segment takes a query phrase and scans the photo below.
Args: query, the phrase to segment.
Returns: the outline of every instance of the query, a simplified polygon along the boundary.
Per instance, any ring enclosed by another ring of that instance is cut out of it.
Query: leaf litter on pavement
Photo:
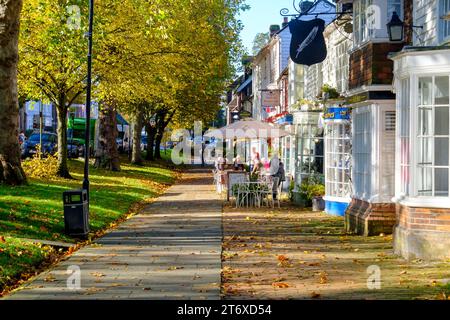
[[[222,297],[226,299],[357,299],[386,299],[386,292],[378,290],[367,291],[367,267],[376,264],[390,272],[383,272],[384,282],[392,285],[392,294],[387,296],[392,298],[393,293],[399,294],[398,298],[406,299],[446,297],[450,296],[450,292],[446,292],[440,287],[429,282],[427,275],[441,274],[443,278],[450,278],[450,261],[443,266],[430,264],[424,267],[423,262],[407,262],[393,255],[392,244],[392,236],[381,235],[372,237],[353,236],[345,233],[343,218],[291,207],[272,210],[243,208],[239,209],[225,207],[223,218],[224,233],[222,259]],[[399,281],[399,276],[415,278],[413,284]]]

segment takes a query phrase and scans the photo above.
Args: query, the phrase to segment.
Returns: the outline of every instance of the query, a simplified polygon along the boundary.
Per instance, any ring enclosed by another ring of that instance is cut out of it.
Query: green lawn
[[[12,279],[23,273],[33,271],[33,268],[48,258],[54,252],[51,248],[21,240],[26,238],[69,242],[76,242],[64,234],[64,222],[62,198],[63,191],[73,189],[80,189],[82,181],[83,162],[76,160],[70,162],[69,166],[74,180],[54,179],[50,180],[38,179],[29,179],[29,185],[18,187],[0,185],[0,293],[5,285]],[[91,232],[95,233],[107,228],[114,222],[128,213],[133,204],[158,196],[164,190],[166,186],[173,183],[175,178],[175,172],[157,164],[141,166],[137,166],[122,162],[122,172],[111,172],[100,169],[90,168],[90,182],[91,186],[90,219]]]

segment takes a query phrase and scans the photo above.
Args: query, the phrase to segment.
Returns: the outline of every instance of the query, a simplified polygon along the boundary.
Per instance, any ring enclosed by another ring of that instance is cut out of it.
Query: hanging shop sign
[[[314,19],[309,21],[305,21],[294,19],[289,22],[289,28],[292,35],[290,50],[290,56],[294,63],[310,66],[324,61],[327,55],[326,43],[323,34],[325,27],[325,21],[321,19]]]
[[[346,107],[331,107],[333,108],[328,108],[326,113],[324,115],[324,119],[325,121],[342,120],[350,120],[350,114],[351,116],[350,108]]]
[[[276,124],[285,125],[293,124],[293,115],[288,113],[289,112],[282,112],[284,113],[280,113],[266,119],[267,122],[276,123]]]
[[[280,91],[278,90],[268,90],[266,91],[262,91],[262,106],[265,107],[272,107],[272,108],[280,105]]]

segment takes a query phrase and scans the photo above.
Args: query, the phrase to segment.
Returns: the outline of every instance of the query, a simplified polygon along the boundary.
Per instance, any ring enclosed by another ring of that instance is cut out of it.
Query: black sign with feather
[[[310,66],[324,61],[327,55],[327,51],[325,41],[323,34],[325,27],[325,21],[321,19],[315,19],[307,21],[297,20],[289,21],[289,28],[292,35],[290,50],[290,56],[294,63]]]

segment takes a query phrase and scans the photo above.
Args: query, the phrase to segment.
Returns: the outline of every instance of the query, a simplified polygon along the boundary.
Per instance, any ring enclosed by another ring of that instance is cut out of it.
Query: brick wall
[[[386,43],[368,43],[363,47],[351,53],[350,58],[349,88],[354,89],[366,85],[387,85],[392,84],[393,76],[393,61],[387,57],[390,52],[395,52],[399,51],[403,48],[404,44]]]
[[[391,203],[371,203],[357,199],[353,199],[345,213],[345,227],[347,232],[354,233],[366,236],[377,235],[382,233],[389,234],[393,232],[393,228],[396,224],[395,205]]]
[[[413,230],[450,232],[450,209],[417,208],[408,207],[397,205],[397,218],[399,226],[409,230]]]
[[[407,25],[412,25],[414,24],[413,15],[413,0],[404,0],[404,23]],[[404,29],[405,35],[404,33],[405,40],[406,41],[404,41],[406,45],[412,45],[413,39],[413,29],[411,28],[406,28]]]

